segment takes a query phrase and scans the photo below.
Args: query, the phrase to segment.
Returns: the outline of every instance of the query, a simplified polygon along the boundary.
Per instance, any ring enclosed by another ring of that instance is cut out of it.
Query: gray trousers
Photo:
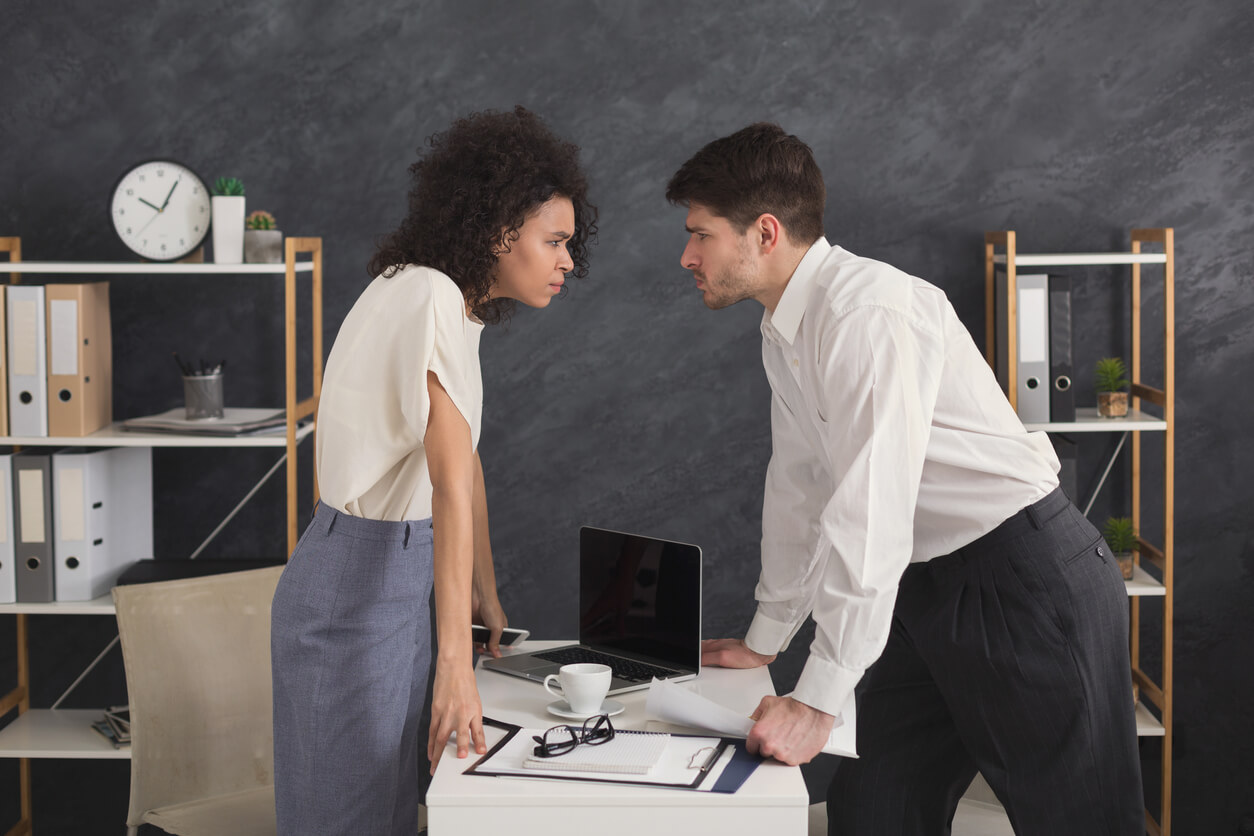
[[[1058,490],[967,547],[925,563],[912,564],[902,578],[886,650],[858,685],[858,758],[841,761],[828,792],[829,834],[891,836],[948,834],[957,803],[978,769],[1005,806],[1017,836],[1144,836],[1144,810],[1128,651],[1128,597],[1118,569],[1099,533]]]
[[[432,521],[386,522],[355,518],[321,504],[283,572],[273,600],[271,641],[274,707],[275,789],[279,836],[307,836],[339,834],[415,834],[417,827],[419,752],[426,744],[417,737],[425,702],[430,657],[430,596],[433,580]]]

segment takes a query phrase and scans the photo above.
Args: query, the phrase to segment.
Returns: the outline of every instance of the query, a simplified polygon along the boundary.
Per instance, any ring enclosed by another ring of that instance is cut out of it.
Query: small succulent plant
[[[1112,550],[1117,553],[1125,553],[1135,550],[1137,546],[1137,532],[1132,519],[1125,517],[1112,517],[1107,520],[1103,529],[1103,537]]]
[[[214,183],[213,188],[213,192],[215,196],[244,196],[244,184],[239,178],[218,177]]]
[[[255,210],[247,215],[245,219],[245,228],[252,230],[272,230],[277,229],[277,223],[275,217],[269,212],[262,210]]]
[[[1130,382],[1127,378],[1128,371],[1122,357],[1106,357],[1098,360],[1095,369],[1095,383],[1097,392],[1120,392],[1125,390],[1130,386]]]

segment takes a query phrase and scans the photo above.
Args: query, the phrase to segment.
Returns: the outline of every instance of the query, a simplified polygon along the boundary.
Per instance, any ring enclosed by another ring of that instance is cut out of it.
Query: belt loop
[[[403,548],[408,549],[409,545],[412,528],[412,522],[405,522],[405,527],[403,539]]]
[[[324,532],[329,535],[332,531],[340,513],[333,507],[324,505],[320,503],[319,505],[320,511],[319,516],[323,521]]]
[[[1030,522],[1035,529],[1040,530],[1043,528],[1043,522],[1039,512],[1035,505],[1028,506],[1024,509],[1028,517]]]

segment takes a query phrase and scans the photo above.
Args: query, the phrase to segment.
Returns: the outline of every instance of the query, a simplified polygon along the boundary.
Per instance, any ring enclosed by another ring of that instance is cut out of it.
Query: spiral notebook
[[[522,764],[526,769],[551,771],[567,771],[645,775],[659,762],[670,738],[670,734],[616,729],[614,738],[600,745],[580,745],[570,752],[555,756],[547,757],[527,756]]]

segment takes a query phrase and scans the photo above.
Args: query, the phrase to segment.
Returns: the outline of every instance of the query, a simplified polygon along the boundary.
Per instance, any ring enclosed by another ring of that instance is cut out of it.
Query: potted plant
[[[1106,357],[1098,360],[1095,368],[1098,414],[1102,417],[1123,417],[1127,415],[1128,407],[1128,393],[1126,389],[1131,385],[1127,377],[1127,368],[1121,357]]]
[[[214,184],[212,202],[212,221],[214,262],[224,264],[237,264],[243,262],[243,240],[245,207],[244,184],[237,178],[218,177]]]
[[[282,233],[277,227],[276,220],[272,214],[263,210],[256,210],[246,216],[244,224],[244,261],[248,263],[279,263],[283,262]]]
[[[1132,519],[1125,517],[1112,517],[1107,520],[1103,529],[1103,536],[1118,564],[1122,575],[1125,580],[1131,579],[1133,574],[1133,554],[1137,548],[1137,532]]]

